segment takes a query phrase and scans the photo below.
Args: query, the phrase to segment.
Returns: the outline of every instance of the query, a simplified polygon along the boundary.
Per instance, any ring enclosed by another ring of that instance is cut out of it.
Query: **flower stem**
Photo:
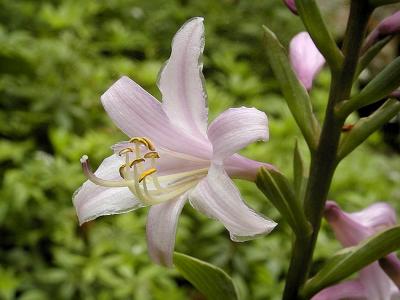
[[[336,156],[342,127],[345,120],[335,115],[335,108],[338,103],[348,98],[350,94],[356,72],[358,61],[367,23],[371,13],[371,9],[366,1],[362,0],[352,0],[349,18],[343,46],[344,61],[338,71],[332,70],[332,78],[329,98],[324,121],[318,146],[315,152],[312,154],[309,181],[307,187],[306,195],[304,205],[305,214],[313,228],[313,234],[309,237],[296,238],[293,245],[292,256],[283,297],[284,300],[300,299],[299,290],[306,281],[321,223],[323,211],[332,180],[337,164]]]

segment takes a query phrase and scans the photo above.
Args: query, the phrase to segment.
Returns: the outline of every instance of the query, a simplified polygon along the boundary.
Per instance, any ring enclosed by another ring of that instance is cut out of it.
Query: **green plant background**
[[[205,299],[173,269],[168,270],[152,264],[147,256],[145,238],[146,208],[128,214],[103,218],[79,227],[71,199],[72,194],[84,180],[79,163],[82,154],[89,154],[95,167],[111,152],[109,146],[125,138],[108,118],[99,101],[100,96],[120,75],[128,75],[155,95],[160,96],[155,84],[159,68],[169,55],[171,39],[178,28],[188,19],[195,16],[205,16],[206,47],[204,60],[211,120],[229,106],[254,106],[265,111],[269,117],[271,139],[268,143],[252,145],[243,151],[246,156],[275,164],[290,177],[294,142],[300,135],[273,78],[264,53],[261,25],[268,24],[285,43],[303,27],[298,18],[290,14],[279,0],[258,1],[212,0],[195,1],[127,0],[93,1],[65,0],[60,1],[24,0],[2,0],[0,6],[0,299],[38,300],[43,299],[172,299]],[[244,299],[279,299],[289,258],[291,238],[287,225],[283,222],[268,237],[245,243],[233,243],[220,223],[208,219],[187,206],[180,219],[176,247],[179,251],[216,264],[232,275],[239,287]],[[343,162],[337,173],[330,196],[348,210],[359,209],[377,200],[385,200],[400,208],[400,158],[384,144],[381,134],[377,132],[364,145]],[[244,197],[252,207],[279,222],[279,214],[252,183],[238,182]],[[318,243],[315,268],[340,247],[325,224]],[[322,117],[330,75],[325,71],[319,76],[312,92],[315,110]],[[306,156],[305,145],[301,141],[302,149]]]

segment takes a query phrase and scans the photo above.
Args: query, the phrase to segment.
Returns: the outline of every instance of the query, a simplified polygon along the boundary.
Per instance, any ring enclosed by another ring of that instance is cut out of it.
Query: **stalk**
[[[338,148],[341,130],[345,120],[335,115],[335,109],[336,105],[349,97],[356,72],[360,51],[365,34],[366,26],[370,15],[372,11],[367,2],[363,0],[352,0],[343,47],[344,60],[342,66],[336,71],[331,68],[332,78],[327,108],[318,146],[315,152],[311,154],[311,161],[310,174],[305,197],[304,206],[305,214],[313,229],[312,235],[308,237],[304,237],[296,238],[293,245],[292,252],[292,256],[283,297],[284,300],[289,300],[300,299],[299,290],[306,281],[312,260],[313,254],[321,223],[325,204],[335,170],[337,166],[336,156]]]

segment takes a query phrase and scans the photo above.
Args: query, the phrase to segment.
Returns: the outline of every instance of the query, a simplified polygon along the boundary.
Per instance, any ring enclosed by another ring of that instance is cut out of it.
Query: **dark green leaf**
[[[221,269],[213,265],[187,255],[175,252],[174,255],[174,263],[179,272],[203,294],[210,300],[230,299],[235,300],[239,299],[235,286],[231,278]]]
[[[395,226],[377,234],[366,240],[357,246],[344,249],[331,258],[317,274],[307,282],[302,292],[303,296],[308,299],[319,291],[326,287],[336,283],[344,279],[379,259],[400,248],[400,226]]]
[[[276,77],[280,84],[282,92],[286,100],[288,106],[304,136],[308,146],[313,150],[316,146],[320,128],[318,122],[313,113],[310,99],[307,92],[302,84],[300,83],[291,67],[286,51],[280,43],[274,33],[265,26],[263,26],[265,34],[267,54],[272,68]]]
[[[345,133],[340,144],[338,152],[338,159],[341,160],[350,153],[366,139],[373,133],[390,120],[400,111],[400,102],[394,99],[390,99],[385,102],[378,110],[368,117],[363,118],[359,120],[349,132]]]
[[[310,234],[310,226],[306,219],[300,204],[295,197],[294,191],[290,183],[282,174],[277,171],[260,168],[257,176],[256,183],[259,188],[279,211],[289,224],[295,233],[299,236]]]
[[[398,57],[393,61],[385,68],[372,80],[365,87],[360,93],[354,96],[349,100],[343,103],[338,112],[339,115],[344,118],[354,111],[362,107],[373,103],[385,97],[397,88],[400,84],[400,57]]]
[[[317,5],[314,0],[297,0],[296,5],[298,12],[304,24],[317,47],[323,55],[332,69],[338,70],[342,62],[343,58],[341,52],[332,36],[327,27],[322,17],[319,9]]]

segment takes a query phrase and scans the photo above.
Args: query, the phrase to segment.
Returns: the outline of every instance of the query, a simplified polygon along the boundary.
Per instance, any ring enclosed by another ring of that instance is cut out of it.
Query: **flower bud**
[[[297,15],[298,14],[297,12],[296,3],[295,5],[295,0],[284,0],[284,3],[289,9],[292,13]]]
[[[375,29],[368,35],[367,40],[364,46],[364,51],[380,40],[388,36],[393,35],[400,33],[400,11],[397,11],[397,12],[381,21]]]
[[[298,78],[302,83],[307,90],[311,90],[314,78],[322,68],[324,63],[325,63],[325,59],[319,51],[310,36],[307,32],[300,32],[291,40],[289,48],[289,52],[290,60],[292,67]]]

